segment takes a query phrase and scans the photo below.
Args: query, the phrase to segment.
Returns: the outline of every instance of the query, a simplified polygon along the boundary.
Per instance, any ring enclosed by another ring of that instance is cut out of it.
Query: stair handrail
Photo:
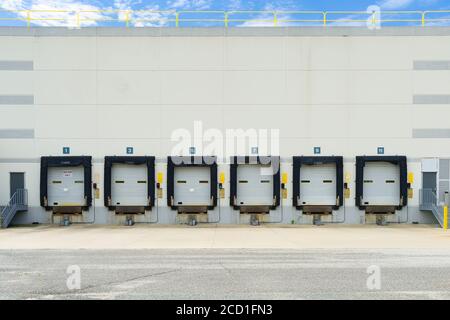
[[[10,215],[14,213],[14,208],[27,206],[28,204],[28,194],[27,189],[17,189],[8,202],[6,206],[2,209],[1,214],[1,218],[2,224],[6,221],[8,222]]]
[[[421,210],[431,211],[441,226],[443,226],[444,218],[443,207],[439,202],[439,198],[435,191],[432,189],[425,188],[427,189],[424,189],[420,190],[420,202]]]

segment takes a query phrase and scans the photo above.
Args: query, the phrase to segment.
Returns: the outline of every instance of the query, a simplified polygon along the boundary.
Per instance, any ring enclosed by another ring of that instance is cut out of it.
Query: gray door
[[[176,167],[174,174],[174,204],[177,205],[194,206],[198,205],[205,206],[211,205],[211,185],[210,168],[206,167]]]
[[[436,172],[423,172],[423,189],[427,189],[431,190],[436,193],[437,185],[437,181]]]
[[[84,167],[80,166],[78,167],[50,167],[48,173],[48,203],[52,206],[81,206],[85,205],[84,192]]]
[[[22,172],[11,172],[10,175],[10,197],[12,197],[18,188],[19,189],[24,189],[25,187],[24,175],[26,175]]]
[[[364,185],[362,202],[366,205],[374,205],[397,206],[400,204],[400,170],[398,165],[386,162],[371,162],[366,164],[364,171]]]
[[[336,205],[337,200],[336,197],[336,164],[318,164],[316,165],[302,165],[300,172],[300,203],[304,205]]]
[[[256,205],[273,205],[273,173],[271,165],[251,164],[243,164],[238,166],[237,171],[237,205],[247,206]]]
[[[112,173],[111,200],[113,205],[120,206],[148,206],[148,194],[147,187],[148,183],[147,178],[147,166],[144,164],[140,165],[120,164],[114,164],[112,167]]]

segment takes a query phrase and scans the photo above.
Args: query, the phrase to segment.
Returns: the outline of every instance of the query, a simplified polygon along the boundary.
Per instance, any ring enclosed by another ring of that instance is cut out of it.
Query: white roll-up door
[[[77,167],[50,167],[48,170],[48,204],[51,206],[81,206],[85,205],[84,190],[84,167],[79,166]]]
[[[364,169],[363,186],[363,193],[362,204],[367,205],[382,205],[387,206],[392,205],[396,206],[400,205],[400,169],[398,165],[386,162],[366,162]]]
[[[144,164],[139,165],[129,164],[113,164],[111,171],[111,204],[115,206],[148,206],[148,177],[147,166]]]
[[[336,205],[336,166],[333,162],[329,164],[302,165],[300,172],[300,205]]]
[[[251,164],[242,164],[237,167],[237,180],[236,205],[273,205],[273,173],[271,165]]]
[[[209,167],[176,167],[174,171],[174,205],[195,206],[207,206],[211,205],[211,178],[210,173],[211,171]]]

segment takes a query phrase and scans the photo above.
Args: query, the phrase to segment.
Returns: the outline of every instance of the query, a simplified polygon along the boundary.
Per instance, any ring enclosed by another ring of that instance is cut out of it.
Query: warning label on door
[[[65,177],[72,177],[73,173],[72,170],[64,170],[63,175]]]

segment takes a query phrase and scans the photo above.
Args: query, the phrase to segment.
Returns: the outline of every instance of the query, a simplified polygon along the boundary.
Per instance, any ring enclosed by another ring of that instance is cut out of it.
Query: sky
[[[23,25],[27,22],[13,19],[26,19],[27,13],[19,10],[41,10],[31,14],[33,19],[44,19],[42,20],[33,20],[31,24],[45,26],[73,26],[79,22],[83,26],[112,25],[123,25],[127,17],[124,12],[113,13],[114,10],[174,10],[179,11],[216,10],[235,11],[244,10],[267,11],[361,11],[365,12],[369,6],[379,6],[382,12],[392,10],[449,10],[449,12],[440,14],[431,14],[433,18],[445,17],[450,19],[450,0],[444,0],[289,0],[0,0],[0,25]],[[173,13],[140,11],[133,13],[131,25],[136,26],[165,26],[174,24],[175,17]],[[253,19],[262,21],[231,21],[231,25],[241,26],[252,25],[269,25],[273,17],[270,13],[254,12],[256,13],[235,13],[230,16],[231,20],[246,20]],[[180,26],[189,26],[193,25],[202,26],[219,26],[223,18],[223,13],[201,13],[203,19],[220,20],[207,22],[184,21],[188,19],[198,19],[200,14],[186,12],[180,14]],[[290,13],[281,16],[280,19],[321,19],[320,15],[306,15]],[[330,15],[330,20],[361,19],[362,15],[342,14]],[[72,12],[41,12],[46,10],[68,10]],[[81,22],[77,21],[77,11],[84,11],[81,15]],[[98,10],[111,10],[111,12],[91,12]],[[411,15],[412,20],[420,17],[417,15]],[[450,20],[445,24],[450,25]],[[44,20],[49,17],[52,20]],[[116,21],[104,21],[112,19]]]

